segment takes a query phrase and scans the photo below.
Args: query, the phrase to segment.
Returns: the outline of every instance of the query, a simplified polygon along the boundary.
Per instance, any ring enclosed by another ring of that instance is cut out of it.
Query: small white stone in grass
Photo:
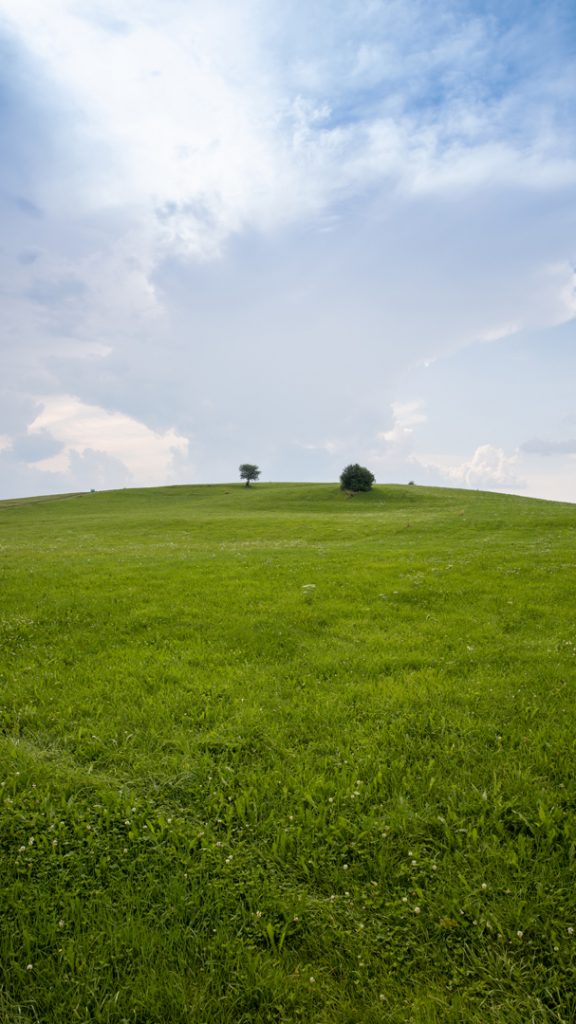
[[[483,882],[481,885],[481,889],[483,890],[487,890],[488,886],[487,887],[487,883]]]
[[[348,870],[348,864],[346,863],[344,864],[343,865],[343,870]]]
[[[421,913],[421,909],[419,906],[415,906],[413,909],[414,914],[416,914],[417,915]]]
[[[401,898],[403,903],[407,903],[408,901],[408,897],[405,896]]]

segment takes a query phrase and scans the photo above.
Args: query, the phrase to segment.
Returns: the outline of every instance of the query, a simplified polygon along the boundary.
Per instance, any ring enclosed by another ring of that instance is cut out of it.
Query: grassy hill
[[[0,757],[3,914],[0,923],[0,1021],[136,1024],[405,1024],[541,1024],[576,1020],[576,793],[575,628],[576,507],[471,491],[383,485],[351,499],[331,485],[259,484],[116,491],[0,502]]]

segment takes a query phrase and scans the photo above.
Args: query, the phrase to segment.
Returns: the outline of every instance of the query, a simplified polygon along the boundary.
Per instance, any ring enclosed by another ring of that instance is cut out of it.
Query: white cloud
[[[248,4],[220,9],[215,5],[124,4],[125,32],[110,31],[104,18],[93,19],[87,6],[55,1],[47,15],[45,5],[37,0],[5,0],[3,12],[62,89],[73,94],[85,127],[76,129],[92,146],[98,172],[87,175],[83,184],[84,201],[92,208],[126,206],[150,224],[160,250],[183,250],[204,258],[218,254],[222,241],[249,223],[263,228],[292,216],[294,203],[307,212],[316,200],[290,151],[290,131],[284,145],[279,144],[280,118],[286,99],[277,96],[274,84],[262,74],[254,48],[258,35]],[[286,122],[292,124],[296,148],[305,146],[306,125],[319,117],[313,106],[304,107],[298,102],[286,111]],[[116,15],[117,4],[102,2],[99,14]]]
[[[490,343],[501,340],[517,332],[520,328],[520,323],[506,323],[498,324],[483,330],[478,336],[478,341],[483,342]]]
[[[315,16],[295,7],[286,29],[286,53],[279,46],[275,20],[287,18],[281,6],[273,3],[267,13],[253,0],[230,4],[138,1],[101,0],[98,4],[53,0],[3,0],[3,15],[62,90],[74,96],[77,140],[91,146],[96,167],[75,182],[89,208],[128,206],[147,222],[159,250],[187,252],[201,258],[214,257],[228,237],[249,226],[264,230],[321,213],[334,202],[376,184],[398,185],[408,194],[450,194],[489,185],[547,188],[573,183],[576,165],[551,131],[548,118],[523,120],[522,82],[501,99],[473,87],[474,76],[484,73],[489,47],[506,46],[494,36],[489,20],[454,21],[449,6],[434,16],[415,0],[399,10],[395,4],[334,13],[329,5],[318,8],[318,23],[325,19],[327,39],[309,39]],[[424,102],[430,77],[445,94],[441,108]],[[367,90],[372,98],[358,116],[359,98]]]
[[[378,440],[384,443],[386,449],[393,447],[397,449],[401,449],[407,454],[412,449],[413,443],[414,427],[427,422],[427,416],[424,412],[422,403],[417,400],[408,402],[392,402],[393,420],[393,426],[388,430],[377,434]]]
[[[42,410],[28,428],[29,435],[43,432],[62,444],[62,450],[55,455],[30,464],[30,468],[52,473],[67,473],[77,462],[77,457],[104,456],[122,465],[128,473],[133,484],[150,485],[164,483],[170,476],[176,456],[185,457],[188,451],[188,440],[173,430],[157,433],[138,421],[124,414],[85,404],[73,396],[52,396],[41,399]]]
[[[517,454],[507,455],[503,449],[491,444],[485,444],[478,447],[470,458],[456,465],[450,465],[450,457],[431,457],[431,460],[420,456],[414,458],[414,462],[421,465],[424,470],[438,473],[446,480],[471,488],[480,489],[496,489],[511,490],[524,489],[525,483],[517,478],[516,471],[518,460]]]
[[[417,193],[436,193],[462,191],[473,189],[497,182],[501,185],[522,186],[543,189],[571,184],[576,176],[576,160],[559,157],[551,157],[547,151],[523,154],[509,143],[498,142],[481,145],[459,145],[437,151],[437,140],[433,140],[433,145],[424,147],[417,157],[411,160],[410,188]]]

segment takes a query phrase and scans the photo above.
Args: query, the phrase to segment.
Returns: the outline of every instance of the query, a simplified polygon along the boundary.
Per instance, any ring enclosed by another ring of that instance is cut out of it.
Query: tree
[[[357,464],[351,464],[344,469],[340,477],[341,489],[354,493],[362,491],[370,491],[375,480],[374,476],[368,469]]]
[[[260,471],[257,465],[251,464],[241,464],[239,468],[240,474],[240,478],[246,481],[245,487],[249,487],[251,481],[257,481],[260,475]]]

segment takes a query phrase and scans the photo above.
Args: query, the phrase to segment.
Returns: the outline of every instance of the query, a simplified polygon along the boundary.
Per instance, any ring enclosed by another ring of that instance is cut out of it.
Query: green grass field
[[[282,1024],[522,1024],[576,1021],[576,598],[576,507],[494,494],[385,485],[351,499],[331,485],[257,484],[124,491],[0,502],[0,734],[1,826],[0,1021],[51,1024]]]

